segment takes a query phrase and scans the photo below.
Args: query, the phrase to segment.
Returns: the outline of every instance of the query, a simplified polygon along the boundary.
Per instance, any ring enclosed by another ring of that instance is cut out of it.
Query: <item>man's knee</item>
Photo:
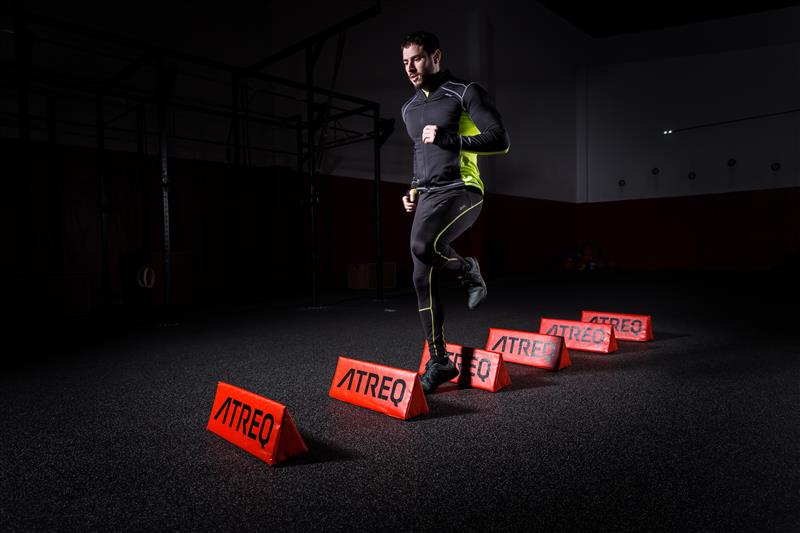
[[[411,244],[411,252],[414,257],[425,265],[432,266],[434,265],[436,251],[432,243],[423,241],[413,241]]]

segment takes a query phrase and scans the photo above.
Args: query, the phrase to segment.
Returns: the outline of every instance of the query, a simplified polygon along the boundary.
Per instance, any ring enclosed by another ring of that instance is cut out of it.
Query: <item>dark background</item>
[[[164,305],[163,210],[152,64],[147,62],[119,83],[146,93],[144,147],[136,154],[132,104],[106,99],[105,120],[121,110],[123,119],[107,126],[101,158],[92,100],[103,81],[125,67],[125,61],[98,58],[101,69],[82,70],[79,64],[70,66],[72,80],[47,75],[65,45],[35,45],[30,78],[22,92],[14,33],[7,33],[4,94],[7,110],[1,149],[8,177],[4,207],[10,260],[5,263],[14,306],[38,318],[52,319],[144,315]],[[799,238],[793,210],[798,206],[798,188],[780,185],[752,191],[716,185],[713,194],[696,193],[581,203],[555,200],[545,186],[539,199],[534,182],[522,197],[489,185],[484,212],[472,232],[460,239],[464,254],[480,256],[487,277],[540,272],[616,269],[622,271],[767,271],[796,269]],[[172,276],[171,305],[176,309],[309,297],[312,270],[307,171],[283,160],[234,162],[230,120],[220,118],[226,138],[216,138],[221,156],[214,161],[198,160],[179,138],[211,126],[218,117],[196,114],[190,118],[179,116],[168,129]],[[209,7],[194,13],[183,4],[144,4],[127,16],[111,17],[109,8],[79,3],[69,16],[63,6],[34,2],[26,5],[30,13],[47,18],[27,21],[33,35],[79,46],[85,51],[107,52],[122,46],[110,40],[119,37],[169,49],[179,35],[195,35],[199,46],[181,40],[182,53],[207,49],[239,21],[245,36],[246,14],[269,15],[262,24],[298,36],[295,42],[261,33],[260,52],[229,39],[225,47],[213,47],[216,57],[236,58],[238,67],[302,41],[336,22],[320,7],[302,15],[270,4],[232,4],[220,9],[218,35],[212,35]],[[325,160],[319,168],[316,281],[323,300],[325,291],[370,287],[369,278],[353,276],[375,262],[375,193],[373,181],[335,171]],[[741,4],[725,7],[680,2],[644,8],[632,3],[590,8],[561,2],[544,5],[592,38],[606,38],[786,8],[791,2]],[[389,289],[410,290],[410,266],[406,241],[410,219],[397,205],[406,185],[390,171],[381,186],[382,245]],[[288,128],[255,138],[255,150],[275,148],[270,143],[293,148],[294,130]],[[29,89],[30,141],[20,141],[20,94]],[[295,53],[296,60],[280,63],[278,70],[303,84],[302,53]],[[396,124],[385,153],[408,149],[402,125]],[[147,265],[156,271],[154,288],[140,289],[135,272]],[[781,184],[796,182],[796,168],[784,161]],[[364,61],[361,49],[351,43],[343,63]],[[366,1],[349,6],[337,20],[375,6]],[[5,22],[11,29],[18,3],[5,4]],[[269,109],[285,117],[297,108],[280,102]],[[195,83],[192,94],[212,100],[218,97]],[[504,115],[515,117],[515,98],[504,105]],[[367,135],[361,147],[368,158],[373,146]],[[225,87],[220,110],[232,108]],[[82,130],[65,118],[71,113],[80,117]],[[522,145],[526,132],[515,130],[515,146]],[[80,21],[94,32],[82,41]],[[392,118],[396,109],[383,107],[381,115]],[[328,56],[322,56],[321,71],[330,68]],[[179,75],[175,93],[187,90]],[[327,86],[327,74],[317,76],[319,85]],[[509,157],[518,166],[525,152]],[[335,148],[324,155],[336,161]],[[73,26],[52,29],[65,21]],[[490,166],[490,175],[504,172]],[[359,23],[368,26],[381,18]]]
[[[12,333],[4,356],[1,530],[264,530],[449,529],[663,531],[794,531],[798,523],[798,367],[793,315],[800,269],[800,176],[796,161],[798,106],[777,97],[768,77],[755,92],[698,90],[663,104],[677,109],[675,123],[694,124],[706,101],[731,97],[733,108],[771,109],[783,121],[740,138],[733,130],[706,130],[717,147],[736,147],[737,164],[687,178],[705,141],[684,135],[633,177],[590,165],[634,159],[642,145],[617,133],[651,126],[652,117],[606,109],[583,113],[597,93],[584,98],[579,87],[622,87],[636,94],[637,73],[670,68],[671,52],[696,64],[686,77],[721,65],[712,37],[741,29],[742,54],[790,53],[798,45],[763,23],[796,18],[799,2],[533,3],[524,8],[536,25],[505,10],[510,4],[385,2],[351,32],[339,70],[334,31],[321,54],[314,84],[379,104],[382,131],[380,201],[384,291],[379,300],[375,281],[376,241],[372,117],[348,117],[327,132],[326,142],[355,134],[351,151],[327,150],[316,169],[316,239],[311,238],[309,170],[296,164],[297,116],[306,126],[304,48],[265,69],[296,84],[289,88],[275,81],[249,86],[251,129],[241,130],[239,157],[235,155],[231,74],[376,5],[372,2],[291,4],[269,2],[104,4],[33,2],[0,2],[0,85],[5,301]],[[654,314],[656,342],[623,344],[613,358],[573,353],[573,366],[553,375],[514,364],[509,389],[495,395],[450,388],[429,398],[432,416],[404,424],[326,397],[337,353],[414,369],[421,353],[408,247],[409,216],[400,208],[410,168],[410,144],[397,114],[409,91],[397,62],[392,79],[375,58],[396,54],[396,33],[433,20],[447,37],[463,36],[456,26],[466,20],[479,30],[477,52],[467,39],[452,38],[446,52],[464,72],[474,63],[514,130],[508,159],[480,163],[488,178],[485,207],[476,225],[456,242],[459,253],[478,257],[492,294],[480,313],[467,313],[454,280],[444,280],[449,339],[480,348],[488,326],[535,330],[541,316],[573,318],[582,307]],[[203,430],[218,379],[286,403],[312,453],[273,470]],[[166,290],[160,130],[166,134],[169,192],[171,291]],[[178,72],[163,129],[158,125],[159,58]],[[657,57],[634,44],[685,33],[696,40],[663,44]],[[762,67],[793,80],[799,64],[776,61]],[[334,113],[353,106],[338,98],[332,111],[320,93],[316,113]],[[148,266],[156,274],[153,287],[139,287],[136,274]],[[691,51],[711,25],[727,25],[710,32],[706,50]],[[23,30],[38,38],[29,57],[24,53]],[[507,54],[504,42],[532,43]],[[601,139],[581,140],[598,123]],[[282,123],[256,127],[256,115]],[[142,61],[111,88],[107,82]],[[537,70],[552,55],[557,69]],[[614,48],[625,61],[600,57]],[[531,69],[500,69],[531,60]],[[660,166],[661,190],[649,169]]]

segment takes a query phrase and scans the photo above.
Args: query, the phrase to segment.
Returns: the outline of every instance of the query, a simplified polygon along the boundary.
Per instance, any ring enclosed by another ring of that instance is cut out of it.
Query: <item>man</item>
[[[443,269],[456,273],[467,294],[469,309],[474,309],[486,298],[487,290],[477,260],[472,257],[461,257],[449,244],[476,221],[482,207],[484,186],[478,170],[477,154],[508,153],[510,141],[500,116],[484,89],[476,83],[455,78],[441,67],[442,54],[437,37],[429,32],[417,31],[406,36],[401,47],[405,71],[416,92],[403,106],[401,111],[408,133],[414,144],[414,177],[409,191],[402,199],[406,212],[414,212],[410,241],[414,267],[413,280],[417,294],[421,321],[428,342],[431,358],[420,381],[426,394],[458,375],[458,370],[447,356],[443,334],[444,314],[438,292],[439,273]]]

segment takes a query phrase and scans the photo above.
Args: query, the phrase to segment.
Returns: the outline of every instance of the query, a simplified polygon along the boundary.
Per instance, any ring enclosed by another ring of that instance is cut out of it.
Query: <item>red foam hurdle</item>
[[[601,312],[583,310],[581,316],[581,321],[593,323],[608,324],[612,325],[614,329],[615,337],[619,340],[642,342],[653,340],[654,338],[652,326],[652,319],[650,315],[645,315]]]
[[[215,398],[207,426],[207,429],[271,465],[297,454],[307,452],[308,448],[299,433],[286,407],[279,403],[223,382],[218,382]]]
[[[495,352],[448,343],[446,347],[447,355],[455,364],[459,371],[459,375],[452,379],[451,382],[467,385],[492,392],[496,392],[509,385],[511,382],[501,354]],[[420,364],[419,374],[424,373],[425,367],[430,357],[429,347],[426,340]],[[468,360],[468,374],[464,370],[464,360]]]
[[[549,335],[563,336],[566,346],[571,349],[602,353],[611,353],[618,349],[613,327],[609,324],[598,324],[569,320],[542,318],[540,324],[539,332]]]
[[[408,419],[428,413],[429,409],[418,376],[415,372],[340,356],[329,392],[330,397],[382,413],[395,418]]]
[[[563,337],[515,330],[496,328],[490,328],[486,348],[494,352],[501,353],[505,361],[550,370],[558,370],[570,366],[571,362]]]

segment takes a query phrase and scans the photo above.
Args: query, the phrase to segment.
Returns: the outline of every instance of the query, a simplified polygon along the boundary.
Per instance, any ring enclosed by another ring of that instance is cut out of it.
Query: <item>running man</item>
[[[477,155],[508,153],[510,140],[499,114],[485,89],[476,83],[455,78],[441,67],[442,55],[438,38],[430,32],[417,31],[406,36],[401,47],[405,71],[416,92],[402,107],[401,114],[413,144],[414,177],[409,191],[402,199],[406,212],[415,212],[410,237],[411,254],[414,266],[413,280],[417,294],[420,317],[431,355],[421,380],[424,391],[428,393],[458,375],[455,365],[447,356],[443,334],[444,311],[438,294],[439,274],[442,269],[454,272],[467,293],[468,309],[474,309],[485,300],[487,292],[477,259],[460,256],[449,244],[475,223],[481,210],[484,189],[477,163]]]

